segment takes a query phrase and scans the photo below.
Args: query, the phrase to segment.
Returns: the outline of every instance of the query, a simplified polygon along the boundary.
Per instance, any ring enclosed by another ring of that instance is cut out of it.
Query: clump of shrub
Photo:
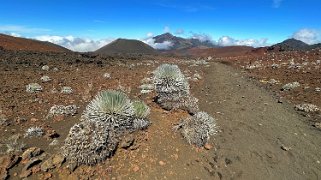
[[[68,106],[60,105],[55,105],[51,107],[48,114],[47,118],[48,118],[58,115],[67,115],[65,116],[72,115],[72,116],[75,115],[77,113],[77,109],[78,109],[76,105],[66,105]]]
[[[295,108],[296,110],[305,112],[309,113],[312,112],[316,112],[320,111],[319,107],[313,104],[304,103],[302,104],[296,105]]]
[[[44,71],[49,71],[49,69],[50,69],[48,65],[44,65],[44,67],[43,65],[41,69]]]
[[[109,79],[111,78],[111,75],[108,73],[104,73],[103,76],[104,78]]]
[[[65,94],[69,94],[73,93],[73,89],[71,87],[66,86],[62,87],[62,88],[60,93]]]
[[[298,82],[290,82],[292,83],[288,83],[284,85],[281,89],[281,90],[286,91],[288,91],[294,89],[298,87],[300,87],[300,83]]]
[[[40,137],[44,135],[44,130],[40,127],[34,126],[36,127],[31,127],[26,130],[24,137]]]
[[[92,101],[88,104],[81,117],[81,122],[73,126],[70,131],[68,136],[65,141],[63,149],[65,157],[71,161],[73,161],[78,164],[82,164],[93,165],[104,160],[108,157],[112,155],[116,148],[119,141],[120,136],[125,133],[129,133],[136,130],[145,129],[150,125],[149,121],[147,117],[149,113],[149,108],[145,103],[138,101],[133,102],[128,98],[126,94],[120,91],[108,90],[99,92]]]
[[[192,145],[197,145],[195,146],[201,147],[205,145],[207,143],[211,136],[215,135],[217,131],[216,120],[205,112],[199,112],[181,121],[178,125],[174,127],[175,130],[179,130],[188,143]]]
[[[37,83],[31,83],[27,85],[26,86],[26,91],[30,93],[35,93],[43,90],[43,88]]]
[[[42,76],[40,80],[43,82],[47,82],[51,81],[51,78],[50,77],[45,75],[46,76]]]
[[[176,109],[186,109],[189,113],[193,114],[198,111],[198,103],[197,105],[198,100],[190,95],[190,89],[188,81],[180,70],[177,65],[165,64],[161,64],[154,72],[154,79],[155,89],[157,93],[156,102],[163,108],[167,110]]]

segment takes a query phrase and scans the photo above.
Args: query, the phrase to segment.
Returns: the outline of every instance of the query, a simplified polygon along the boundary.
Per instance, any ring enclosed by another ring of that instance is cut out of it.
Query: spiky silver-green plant
[[[176,109],[182,109],[186,110],[190,113],[193,114],[198,111],[198,103],[197,105],[198,100],[190,95],[190,90],[189,84],[187,80],[180,70],[177,65],[163,64],[157,68],[154,72],[154,82],[156,91],[158,95],[156,101],[161,107],[167,110]]]
[[[180,70],[177,65],[165,64],[161,64],[154,72],[154,80],[155,88],[157,93],[177,93],[180,95],[184,95],[189,94],[189,84],[185,77]]]
[[[150,109],[144,102],[140,101],[135,101],[131,104],[133,105],[134,113],[137,118],[146,118],[150,113]]]
[[[147,117],[150,113],[150,109],[144,102],[140,101],[134,101],[132,104],[133,106],[135,118],[133,121],[133,125],[134,129],[143,129],[147,128],[150,124],[150,122],[147,118],[146,120]]]
[[[107,91],[103,91],[97,94],[96,96],[89,104],[86,108],[83,114],[83,118],[87,120],[94,121],[100,121],[105,122],[110,125],[113,126],[118,126],[123,123],[120,121],[124,121],[128,118],[134,115],[134,112],[132,104],[126,94],[120,91],[108,90]]]
[[[178,129],[182,130],[181,131],[182,136],[186,139],[189,144],[193,144],[199,147],[201,147],[205,145],[211,136],[216,134],[217,131],[216,120],[205,112],[198,112],[192,116],[185,119],[178,125],[173,128]]]

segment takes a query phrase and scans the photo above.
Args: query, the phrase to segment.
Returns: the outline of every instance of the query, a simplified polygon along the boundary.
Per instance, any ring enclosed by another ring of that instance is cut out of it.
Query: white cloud
[[[37,36],[33,38],[42,41],[47,41],[62,46],[71,50],[81,52],[94,51],[98,49],[111,42],[114,39],[108,39],[94,40],[86,38],[82,38],[70,36],[57,36],[45,35],[41,36]]]
[[[164,28],[164,32],[167,33],[171,32],[170,31],[170,27],[169,26],[165,26]]]
[[[275,8],[279,8],[280,7],[283,0],[273,0],[273,7]]]
[[[232,38],[228,36],[223,36],[218,40],[217,44],[221,46],[246,46],[261,47],[266,46],[268,45],[267,40],[269,39],[265,38],[259,39],[260,40],[254,39],[249,39],[239,40]]]
[[[305,29],[301,29],[296,32],[292,35],[292,37],[298,40],[300,40],[308,44],[314,44],[319,43],[321,42],[321,38],[320,34],[317,30],[313,29],[303,28]]]
[[[169,41],[165,41],[162,43],[155,43],[155,39],[152,37],[154,37],[153,33],[148,33],[147,36],[147,38],[144,38],[140,40],[147,44],[151,46],[155,49],[163,50],[167,50],[170,49],[171,46],[172,48],[173,44],[173,43]]]
[[[21,37],[21,35],[17,33],[13,32],[3,32],[4,34],[9,35],[15,37]]]
[[[197,39],[201,41],[202,42],[208,41],[213,42],[214,42],[211,36],[207,34],[203,33],[195,33],[191,32],[192,34],[191,38],[193,39]]]
[[[38,28],[34,28],[22,26],[16,25],[0,25],[0,32],[4,32],[17,33],[36,33],[47,32],[51,31],[50,29]]]

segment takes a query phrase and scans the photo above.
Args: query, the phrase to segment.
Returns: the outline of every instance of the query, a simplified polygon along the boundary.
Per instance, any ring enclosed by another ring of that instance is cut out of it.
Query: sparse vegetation
[[[66,138],[64,148],[63,146],[64,154],[67,158],[67,159],[78,164],[82,164],[93,165],[104,160],[108,157],[112,155],[116,148],[119,141],[119,137],[124,133],[147,128],[150,123],[146,118],[149,113],[149,108],[145,103],[138,101],[131,102],[127,95],[121,91],[107,90],[108,91],[103,91],[97,94],[95,98],[89,103],[84,112],[81,119],[82,120],[79,124],[75,124],[70,130],[69,134]]]
[[[48,76],[42,76],[41,79],[42,82],[47,82],[51,81],[51,78]]]
[[[73,93],[73,89],[72,88],[68,86],[64,86],[64,88],[63,86],[60,93],[65,94],[69,94]]]
[[[157,94],[157,103],[163,108],[167,110],[176,109],[180,109],[178,108],[184,109],[191,113],[195,113],[198,109],[197,99],[191,96],[189,89],[190,89],[189,84],[187,80],[180,70],[177,65],[162,64],[155,70],[154,75],[154,81],[155,87]]]
[[[43,90],[43,88],[37,83],[31,83],[27,85],[26,86],[26,91],[30,93],[35,93]]]
[[[40,137],[44,135],[44,130],[40,127],[34,126],[36,127],[31,127],[26,130],[24,137],[30,138],[31,137]]]
[[[285,84],[282,88],[282,90],[287,91],[294,89],[298,87],[300,87],[300,83],[298,82],[293,82]]]
[[[76,105],[66,105],[68,106],[60,105],[55,105],[51,107],[47,116],[48,118],[52,117],[56,115],[72,115],[72,116],[76,114],[77,113],[77,109],[78,109]]]
[[[182,122],[173,128],[176,130],[180,130],[181,133],[188,143],[191,144],[201,147],[205,145],[207,143],[211,136],[215,135],[217,131],[216,120],[205,112],[198,112],[192,116],[185,119],[181,121]]]
[[[44,65],[44,67],[43,65],[41,69],[44,71],[49,71],[49,69],[50,69],[48,65]]]
[[[320,111],[319,107],[313,104],[310,104],[305,103],[297,105],[295,107],[296,110],[305,112],[309,113],[312,112],[316,112]]]

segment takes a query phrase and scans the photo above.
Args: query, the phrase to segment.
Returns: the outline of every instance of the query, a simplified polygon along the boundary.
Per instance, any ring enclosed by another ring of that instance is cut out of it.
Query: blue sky
[[[272,44],[293,36],[303,30],[305,31],[297,36],[312,43],[319,42],[320,38],[321,22],[321,0],[247,0],[243,1],[239,0],[202,0],[198,1],[192,0],[148,0],[150,1],[128,0],[123,1],[117,0],[104,1],[102,0],[29,0],[8,0],[1,2],[0,11],[0,32],[20,36],[36,38],[40,36],[48,36],[70,37],[95,41],[117,38],[118,37],[140,39],[147,38],[146,34],[150,33],[157,35],[169,31],[174,34],[185,37],[191,37],[206,36],[214,41],[218,41],[223,37],[227,37],[232,38],[233,42],[251,39],[259,40],[265,39],[265,43]]]

